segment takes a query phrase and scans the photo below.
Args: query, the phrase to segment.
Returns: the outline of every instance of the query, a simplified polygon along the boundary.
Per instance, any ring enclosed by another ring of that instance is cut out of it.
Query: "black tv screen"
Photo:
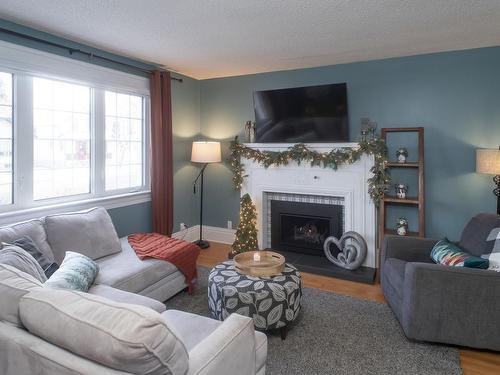
[[[337,142],[349,141],[349,134],[346,87],[345,83],[262,91],[253,92],[256,126],[256,142],[264,143]]]

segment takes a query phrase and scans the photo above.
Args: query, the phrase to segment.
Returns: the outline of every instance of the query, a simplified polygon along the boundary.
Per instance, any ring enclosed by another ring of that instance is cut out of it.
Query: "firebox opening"
[[[343,232],[343,206],[339,205],[283,201],[271,201],[271,245],[273,249],[298,252],[306,254],[324,256],[323,245],[327,237],[332,236],[339,238]],[[331,249],[335,253],[339,249]]]

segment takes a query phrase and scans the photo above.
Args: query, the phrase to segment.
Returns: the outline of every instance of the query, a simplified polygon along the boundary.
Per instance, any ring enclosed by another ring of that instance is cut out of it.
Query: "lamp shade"
[[[196,141],[192,143],[192,148],[191,161],[198,163],[216,163],[221,161],[221,151],[220,142]]]
[[[500,149],[477,149],[476,152],[476,172],[496,175],[500,175]]]

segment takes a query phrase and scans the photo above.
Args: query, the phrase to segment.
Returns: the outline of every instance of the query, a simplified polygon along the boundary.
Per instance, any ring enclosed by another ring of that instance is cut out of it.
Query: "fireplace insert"
[[[340,238],[343,232],[343,205],[337,205],[297,202],[271,200],[271,247],[276,250],[291,251],[307,254],[324,256],[323,248],[323,244],[326,238],[330,236],[334,236]]]

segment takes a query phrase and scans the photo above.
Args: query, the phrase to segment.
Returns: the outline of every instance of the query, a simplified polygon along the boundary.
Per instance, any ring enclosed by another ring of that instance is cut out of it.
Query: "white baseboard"
[[[198,239],[199,226],[192,226],[194,227],[190,227],[185,230],[179,231],[172,234],[172,238],[181,239],[191,242],[193,242]]]
[[[234,242],[236,230],[232,229],[203,225],[203,239],[208,241],[212,241],[227,244],[231,244]],[[183,239],[191,242],[196,241],[199,237],[199,225],[195,225],[185,230],[173,233],[172,236],[174,238]]]
[[[212,241],[226,244],[230,244],[234,243],[236,230],[226,228],[210,226],[203,226],[203,236],[205,240]]]

